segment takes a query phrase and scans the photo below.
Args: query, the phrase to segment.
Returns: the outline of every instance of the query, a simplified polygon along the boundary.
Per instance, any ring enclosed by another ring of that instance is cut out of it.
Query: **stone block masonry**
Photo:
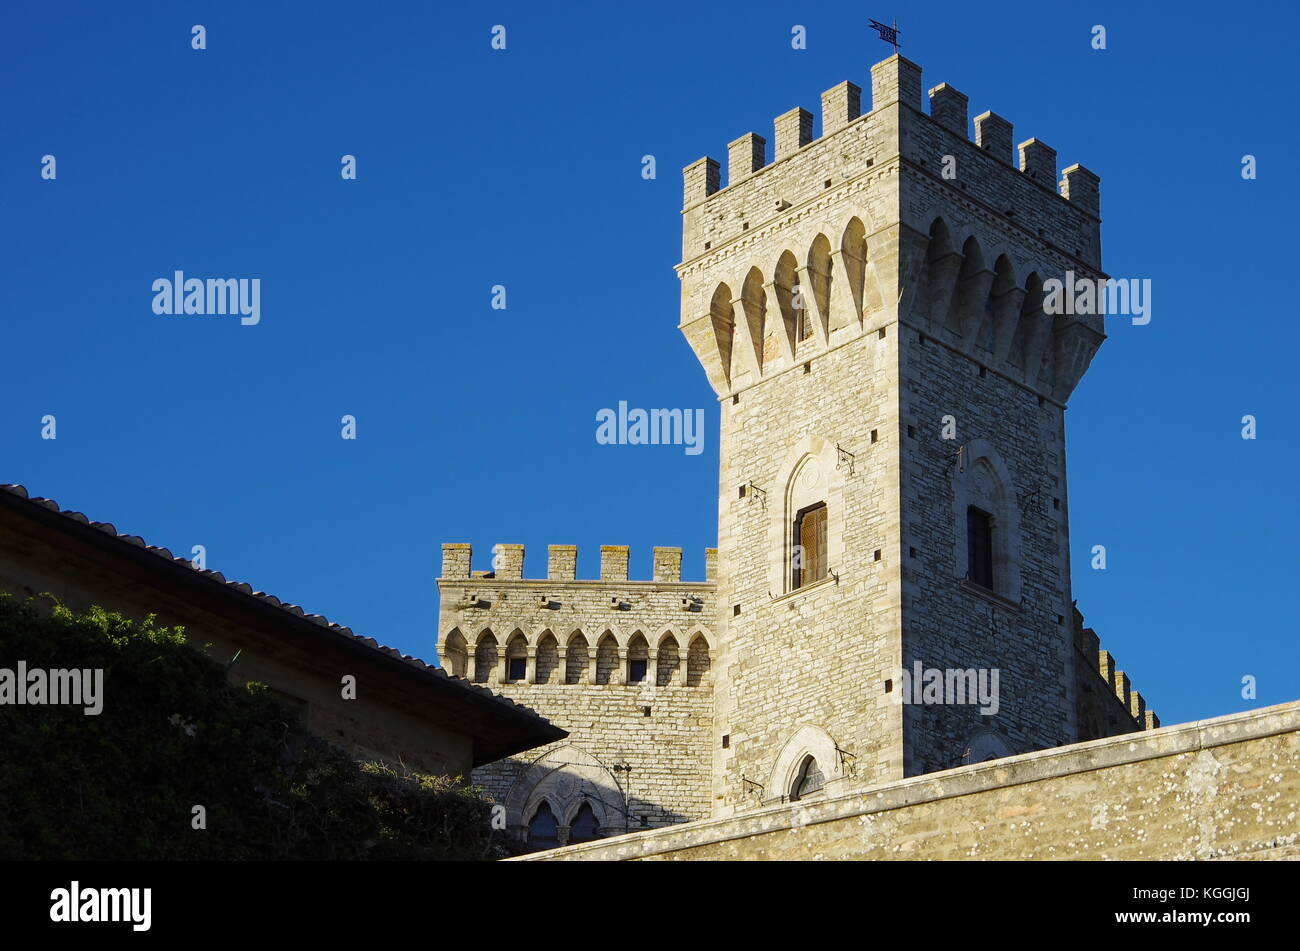
[[[925,774],[1155,727],[1159,722],[1072,608],[1065,452],[1065,406],[1104,339],[1100,317],[1044,314],[1044,282],[1066,272],[1101,279],[1099,178],[1076,163],[1057,176],[1058,153],[1036,137],[1017,142],[1013,122],[988,109],[971,116],[969,97],[944,82],[931,88],[925,114],[921,67],[896,54],[871,68],[868,89],[846,80],[823,93],[820,138],[810,112],[796,106],[776,115],[771,138],[753,131],[730,137],[726,165],[706,156],[684,168],[680,324],[721,407],[718,548],[706,555],[706,582],[681,582],[679,549],[656,549],[651,580],[628,580],[626,547],[602,547],[600,580],[578,581],[573,546],[552,546],[544,580],[524,579],[522,546],[498,546],[493,573],[471,573],[468,545],[444,545],[439,652],[447,669],[531,705],[574,736],[535,760],[493,764],[476,776],[506,803],[510,822],[576,836],[590,836],[593,811],[603,835],[708,816],[759,815],[794,800],[818,810],[855,792]],[[902,669],[999,673],[996,703],[899,703]]]
[[[1008,758],[875,786],[830,800],[777,806],[735,818],[710,820],[541,853],[526,860],[946,860],[950,859],[1029,860],[1059,859],[1138,860],[1300,859],[1300,701],[1238,714]]]
[[[627,546],[602,546],[600,580],[576,579],[577,548],[569,545],[550,545],[546,578],[523,578],[523,546],[496,546],[497,571],[471,574],[469,545],[444,544],[438,652],[444,667],[452,674],[476,681],[537,711],[550,710],[570,735],[565,741],[476,769],[472,780],[507,808],[507,823],[521,835],[545,802],[565,839],[584,804],[592,810],[602,836],[681,822],[710,815],[714,581],[684,582],[680,579],[682,552],[676,548],[655,548],[652,580],[629,580]],[[712,553],[705,560],[712,575]]]

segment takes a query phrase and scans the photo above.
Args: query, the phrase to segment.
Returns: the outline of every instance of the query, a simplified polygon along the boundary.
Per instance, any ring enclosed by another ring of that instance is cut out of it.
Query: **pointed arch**
[[[497,640],[490,628],[484,628],[480,633],[476,642],[474,658],[474,672],[473,681],[479,683],[492,683],[497,669],[499,649]]]
[[[588,641],[581,630],[575,630],[570,635],[566,646],[564,684],[578,684],[586,681],[591,660]]]
[[[542,802],[546,802],[561,825],[572,826],[584,802],[591,809],[601,836],[626,831],[627,802],[609,767],[585,748],[571,743],[566,743],[538,755],[518,776],[503,797],[508,826],[527,832],[528,824]]]
[[[1012,749],[1005,739],[993,727],[979,729],[970,737],[962,752],[960,765],[971,765],[1002,758],[1013,755]]]
[[[763,372],[764,362],[764,345],[767,302],[763,275],[757,267],[751,267],[742,285],[741,304],[745,321],[744,327],[745,333],[744,357],[745,363],[738,372],[751,371],[757,376]]]
[[[569,828],[569,835],[567,844],[578,844],[602,838],[600,821],[592,804],[589,800],[583,798],[566,822]]]
[[[769,322],[768,333],[775,338],[776,349],[792,358],[805,320],[799,311],[807,309],[806,296],[799,286],[797,258],[787,249],[779,257],[774,272],[773,288],[780,315],[780,324],[774,320]]]
[[[1021,548],[1020,507],[1011,473],[993,446],[984,439],[973,439],[962,447],[959,459],[953,470],[954,563],[956,577],[970,582],[975,565],[971,563],[980,540],[970,533],[978,526],[991,561],[991,591],[1018,604],[1021,596]]]
[[[559,832],[559,821],[556,810],[548,799],[542,798],[533,809],[530,817],[527,821],[527,845],[534,850],[554,849],[560,845]]]
[[[1057,381],[1058,344],[1070,318],[1060,312],[1051,317],[1049,330],[1044,341],[1036,377],[1033,385],[1050,393],[1054,392]]]
[[[830,309],[832,273],[831,243],[824,234],[818,233],[811,243],[806,261],[809,288],[803,288],[805,329],[799,334],[799,341],[824,340],[827,334],[827,319]]]
[[[989,288],[994,276],[992,271],[987,267],[981,244],[975,236],[969,236],[962,245],[962,260],[954,300],[948,316],[947,325],[967,351],[974,349],[977,331],[984,318]]]
[[[507,682],[522,682],[527,680],[527,664],[529,653],[529,642],[527,637],[521,629],[516,628],[507,640],[505,655],[506,660],[503,680]]]
[[[679,645],[676,637],[670,632],[665,632],[659,639],[657,647],[657,659],[654,683],[659,687],[673,683],[681,664]]]
[[[714,346],[718,355],[719,364],[725,375],[723,382],[727,387],[731,386],[735,319],[732,291],[727,284],[721,282],[715,290],[711,300],[709,313]]]
[[[1043,311],[1044,297],[1043,281],[1037,272],[1030,272],[1025,283],[1025,295],[1022,302],[1016,328],[1008,354],[1008,361],[1021,372],[1021,378],[1032,386],[1036,381],[1036,372],[1031,380],[1028,370],[1031,366],[1036,369],[1039,364],[1042,346],[1047,337],[1048,325]]]
[[[618,644],[613,633],[607,630],[598,640],[596,655],[596,684],[610,684],[613,677],[618,668],[619,650]]]
[[[1015,330],[1011,310],[1018,310],[1022,293],[1018,287],[1012,263],[1007,254],[1002,254],[995,261],[993,275],[975,336],[976,349],[983,352],[984,359],[992,359],[999,349],[999,338],[1003,338],[1009,347],[1009,334]]]
[[[770,592],[785,594],[806,583],[806,576],[801,573],[796,580],[795,569],[802,571],[803,517],[820,504],[825,505],[824,518],[824,572],[819,572],[821,578],[843,566],[845,552],[843,543],[845,518],[844,485],[847,470],[839,466],[834,442],[822,436],[805,436],[789,450],[778,472],[776,485],[781,489],[780,504],[768,504],[768,579]],[[812,526],[820,534],[820,526]]]
[[[709,681],[712,661],[709,642],[702,633],[697,632],[691,637],[687,654],[687,677],[686,682],[688,686],[699,686]]]
[[[538,641],[534,682],[540,684],[550,683],[557,678],[560,665],[560,656],[558,640],[553,632],[548,629],[541,634]]]
[[[867,247],[865,224],[855,215],[848,222],[841,238],[841,251],[845,261],[846,278],[858,313],[861,313],[864,301],[864,289],[866,273]]]
[[[765,790],[766,801],[777,801],[783,798],[804,798],[816,791],[833,791],[833,784],[845,776],[838,745],[827,731],[816,725],[806,724],[801,726],[786,740],[774,761]],[[811,779],[815,789],[810,784],[798,789]]]
[[[847,223],[840,237],[837,253],[837,267],[832,275],[832,312],[830,322],[831,331],[843,327],[856,327],[861,323],[865,300],[865,287],[867,264],[867,248],[865,227],[860,219],[854,215]]]
[[[629,684],[646,682],[650,674],[648,665],[649,659],[649,647],[648,642],[644,634],[638,630],[632,636],[629,641],[627,651],[627,666],[625,682]]]
[[[825,778],[815,756],[808,754],[803,757],[797,770],[789,792],[790,801],[800,801],[823,791]]]
[[[963,258],[955,248],[949,228],[943,218],[937,217],[931,223],[924,271],[925,297],[925,307],[931,326],[935,331],[945,327],[958,333],[949,320]]]
[[[458,626],[451,630],[443,639],[439,651],[444,670],[452,676],[466,678],[469,662],[468,642]]]

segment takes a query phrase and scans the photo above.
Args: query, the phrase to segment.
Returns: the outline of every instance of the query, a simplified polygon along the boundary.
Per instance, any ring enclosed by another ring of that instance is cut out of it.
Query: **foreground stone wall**
[[[1253,711],[1042,751],[877,786],[854,795],[771,808],[737,818],[704,821],[540,853],[531,860],[983,859],[1298,859],[1300,849],[1300,701]]]

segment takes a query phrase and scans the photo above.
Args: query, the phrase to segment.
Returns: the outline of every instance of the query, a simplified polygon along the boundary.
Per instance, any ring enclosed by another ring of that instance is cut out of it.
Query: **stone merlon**
[[[440,581],[456,581],[473,577],[501,581],[560,582],[589,580],[577,578],[578,547],[573,545],[552,545],[548,547],[548,564],[545,578],[525,578],[523,571],[525,548],[519,544],[499,544],[493,547],[494,570],[483,572],[471,572],[472,545],[465,543],[443,543],[442,548],[443,561]],[[653,549],[652,577],[648,579],[629,579],[629,550],[628,546],[601,545],[600,582],[629,581],[633,583],[681,583],[682,548],[677,547],[657,547]],[[708,548],[705,552],[706,584],[716,580],[716,549]]]
[[[735,139],[728,145],[728,182],[723,189],[720,164],[714,158],[702,157],[684,168],[684,210],[708,201],[715,194],[756,178],[772,166],[795,155],[813,142],[829,139],[867,115],[886,108],[904,106],[924,116],[921,67],[898,54],[874,65],[870,71],[870,110],[862,112],[862,88],[847,79],[821,94],[821,138],[812,136],[812,114],[801,107],[792,109],[775,118],[775,149],[772,163],[766,163],[766,140],[752,131]],[[1020,145],[1018,168],[1026,176],[1053,190],[1092,216],[1099,216],[1099,178],[1077,163],[1066,169],[1062,181],[1056,182],[1056,152],[1033,137]],[[968,139],[968,96],[942,82],[929,90],[930,119],[962,138]],[[974,118],[976,145],[1013,168],[1017,166],[1011,121],[987,110]]]

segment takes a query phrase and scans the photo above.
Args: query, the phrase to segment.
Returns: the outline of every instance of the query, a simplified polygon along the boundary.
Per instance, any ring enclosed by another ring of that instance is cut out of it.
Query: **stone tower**
[[[749,810],[771,803],[848,793],[876,783],[1037,749],[1158,726],[1158,720],[1072,605],[1064,453],[1064,406],[1103,338],[1100,316],[1051,315],[1051,281],[1100,279],[1098,177],[1078,165],[1065,169],[1058,194],[1055,152],[1037,139],[1022,142],[1015,165],[1011,123],[989,111],[975,118],[975,142],[967,138],[967,97],[944,84],[929,90],[930,113],[922,111],[920,68],[897,55],[872,68],[871,110],[863,114],[859,87],[844,82],[822,95],[822,137],[812,139],[812,114],[797,108],[777,117],[773,162],[761,137],[749,133],[729,145],[729,185],[720,189],[718,162],[704,158],[685,169],[681,325],[721,403],[719,544],[705,553],[704,581],[683,581],[679,548],[655,548],[651,578],[630,579],[626,546],[602,546],[599,579],[579,579],[573,545],[551,545],[545,572],[526,576],[522,545],[497,545],[490,571],[473,571],[468,544],[444,544],[438,652],[445,669],[534,708],[570,733],[566,740],[476,769],[473,779],[506,807],[508,824],[536,849]]]
[[[1073,741],[1079,738],[1075,622],[1071,595],[1064,436],[1065,404],[1104,337],[1100,317],[1044,314],[1044,281],[1101,278],[1098,177],[1078,164],[1065,169],[1058,188],[1055,150],[1033,138],[1013,149],[1012,124],[990,111],[976,117],[968,139],[967,97],[944,83],[929,90],[930,112],[923,111],[921,68],[897,54],[871,68],[871,109],[862,113],[860,88],[846,81],[822,94],[822,137],[814,139],[812,114],[797,108],[776,117],[773,161],[761,136],[750,132],[729,144],[726,188],[717,161],[704,157],[684,170],[681,326],[721,403],[713,790],[715,816],[820,788],[827,793]],[[975,702],[934,703],[917,682],[913,703],[899,704],[918,668],[997,678],[996,713]]]

